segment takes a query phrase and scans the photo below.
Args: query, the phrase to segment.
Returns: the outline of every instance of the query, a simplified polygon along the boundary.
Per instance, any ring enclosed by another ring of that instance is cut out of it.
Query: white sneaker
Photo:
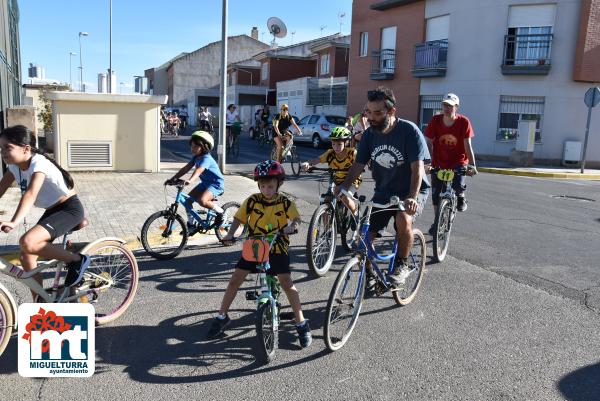
[[[388,274],[388,278],[391,283],[395,286],[399,286],[404,284],[409,275],[412,273],[412,269],[406,265],[396,266],[395,271],[390,274]]]

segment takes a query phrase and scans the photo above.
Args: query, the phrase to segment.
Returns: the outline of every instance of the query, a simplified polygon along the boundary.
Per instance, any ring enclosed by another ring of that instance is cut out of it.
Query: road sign
[[[599,104],[600,102],[600,88],[598,87],[592,87],[586,91],[584,98],[585,105],[588,107],[592,108]]]

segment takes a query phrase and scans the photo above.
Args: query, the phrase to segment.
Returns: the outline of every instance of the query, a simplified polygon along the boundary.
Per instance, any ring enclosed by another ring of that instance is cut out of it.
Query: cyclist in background
[[[273,128],[275,133],[274,138],[277,148],[277,159],[280,163],[283,160],[282,153],[283,148],[289,139],[293,136],[289,129],[290,126],[294,126],[299,135],[303,134],[293,118],[289,113],[289,106],[285,103],[281,105],[280,112],[273,119]]]
[[[228,148],[232,144],[233,140],[232,135],[232,128],[233,124],[237,122],[241,122],[239,114],[237,107],[233,104],[229,104],[226,111],[226,135],[227,143]]]
[[[311,166],[323,163],[327,163],[329,168],[343,171],[338,171],[334,173],[334,181],[336,185],[342,184],[348,173],[348,170],[355,161],[357,152],[353,147],[347,147],[346,145],[351,136],[350,131],[344,127],[334,127],[329,137],[331,141],[332,148],[323,153],[320,157],[302,163],[302,168],[307,171]],[[354,215],[358,214],[355,202],[350,198],[344,195],[341,198],[342,202],[351,210]],[[360,175],[353,183],[351,192],[357,190],[363,180]]]
[[[475,136],[468,117],[458,114],[459,100],[457,94],[449,93],[443,97],[442,104],[443,114],[434,115],[424,131],[428,147],[432,156],[432,168],[453,170],[461,166],[466,167],[469,163],[473,166],[467,174],[476,174],[475,161],[471,140]],[[462,212],[467,210],[467,203],[465,195],[466,187],[466,176],[455,174],[452,185],[457,197],[457,210]],[[435,214],[437,214],[437,206],[439,202],[439,194],[443,188],[444,183],[438,179],[436,175],[432,174],[431,179],[433,202]],[[430,235],[435,231],[434,223],[429,230]]]

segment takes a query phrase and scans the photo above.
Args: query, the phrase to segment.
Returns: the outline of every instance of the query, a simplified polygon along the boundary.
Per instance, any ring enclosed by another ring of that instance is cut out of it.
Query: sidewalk
[[[600,180],[600,169],[585,169],[585,173],[581,173],[579,168],[573,168],[553,166],[513,167],[508,162],[496,161],[479,161],[477,168],[479,172],[483,172],[495,174],[545,178],[583,180]]]
[[[186,163],[178,162],[162,162],[160,173],[72,173],[76,184],[75,188],[84,206],[90,225],[84,229],[73,233],[69,238],[74,242],[88,242],[103,237],[120,237],[126,241],[129,248],[134,250],[142,248],[139,238],[142,225],[149,215],[157,211],[162,210],[173,201],[175,193],[174,187],[164,187],[162,183]],[[0,254],[12,260],[17,256],[19,237],[37,221],[44,210],[34,208],[27,217],[27,228],[21,224],[9,233],[0,235]],[[231,201],[241,201],[257,190],[256,184],[250,179],[235,175],[225,175],[225,192],[219,199],[220,204]],[[20,199],[19,188],[11,187],[3,197],[0,209],[0,219],[12,216]],[[188,245],[202,245],[216,242],[216,235],[212,234],[196,234],[188,241]]]

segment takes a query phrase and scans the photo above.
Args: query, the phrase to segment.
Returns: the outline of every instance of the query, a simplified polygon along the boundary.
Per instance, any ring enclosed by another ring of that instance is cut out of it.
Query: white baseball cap
[[[448,104],[452,106],[458,106],[459,104],[459,98],[456,94],[452,93],[447,93],[443,98],[442,103],[444,103]]]

